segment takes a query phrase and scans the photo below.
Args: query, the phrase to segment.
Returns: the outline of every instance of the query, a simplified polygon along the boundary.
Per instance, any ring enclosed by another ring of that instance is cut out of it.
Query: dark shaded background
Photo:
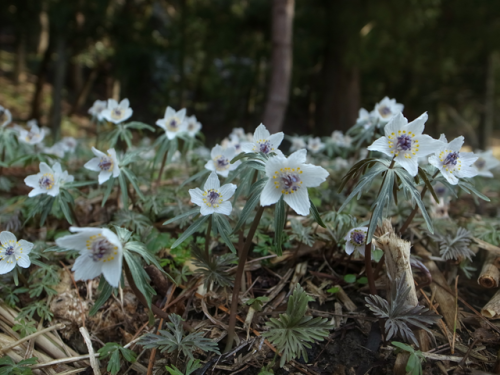
[[[35,117],[56,129],[65,116],[84,115],[94,100],[116,96],[129,98],[134,112],[133,119],[151,123],[162,117],[167,105],[177,108],[186,107],[189,114],[196,114],[210,137],[223,137],[236,125],[252,131],[261,121],[270,77],[272,0],[2,0],[0,4],[0,47],[2,60],[13,56],[11,70],[6,61],[0,61],[1,85],[23,85],[31,82],[33,89],[23,111],[13,111],[18,122]],[[472,147],[490,146],[499,121],[493,116],[498,104],[500,13],[500,1],[432,0],[296,0],[293,36],[293,68],[289,103],[283,129],[288,133],[328,135],[335,129],[345,130],[354,123],[361,105],[369,110],[387,94],[405,105],[405,116],[411,120],[425,111],[430,113],[429,128],[433,136],[446,130],[450,137],[463,133]],[[46,84],[51,87],[49,101],[43,90]]]

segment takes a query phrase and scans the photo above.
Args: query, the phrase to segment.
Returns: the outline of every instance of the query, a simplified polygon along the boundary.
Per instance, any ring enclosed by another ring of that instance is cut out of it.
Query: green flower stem
[[[212,222],[213,218],[212,215],[208,221],[208,224],[205,239],[205,252],[207,260],[210,259],[209,247],[210,237],[211,239],[210,233],[211,235]]]
[[[416,203],[415,206],[410,214],[407,219],[402,226],[399,232],[401,234],[406,231],[406,230],[409,226],[414,218],[418,210],[418,206]],[[424,185],[421,194],[422,201],[427,191],[427,185]],[[438,175],[439,171],[439,169],[432,177],[433,179]]]
[[[371,241],[365,244],[365,271],[368,281],[369,289],[371,294],[376,295],[375,277],[372,266],[371,253],[372,255],[372,246]],[[395,158],[394,156],[388,169],[393,169],[395,162]],[[381,189],[384,184],[387,174],[385,174],[379,191],[379,195]],[[371,223],[373,216],[372,216],[369,223],[368,228],[370,228]]]
[[[157,183],[156,184],[158,188],[160,185],[161,180],[163,172],[167,158],[167,157],[169,150],[167,149],[164,155],[160,169],[159,174],[157,179]]]
[[[253,239],[265,207],[260,206],[256,214],[254,220],[246,238],[244,245],[240,252],[239,256],[238,265],[235,277],[231,305],[227,340],[225,352],[231,351],[234,340],[237,310],[239,297],[239,293],[241,286],[241,281],[244,270],[244,268]]]

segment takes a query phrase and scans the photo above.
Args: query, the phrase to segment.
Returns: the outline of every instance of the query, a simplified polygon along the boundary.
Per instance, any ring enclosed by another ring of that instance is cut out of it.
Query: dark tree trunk
[[[263,118],[263,122],[271,133],[280,132],[283,127],[283,122],[289,99],[289,90],[291,78],[293,56],[292,55],[292,43],[294,8],[294,0],[273,0],[272,21],[272,39],[273,45],[271,67],[271,81],[269,86],[267,100]]]
[[[49,43],[43,54],[43,58],[40,64],[39,69],[37,76],[36,86],[31,105],[31,109],[30,118],[35,119],[40,122],[41,112],[41,108],[43,89],[45,82],[46,82],[47,74],[51,58],[52,48],[51,44]]]
[[[486,83],[485,102],[484,119],[481,143],[480,147],[484,150],[488,149],[491,145],[491,140],[493,135],[494,121],[495,88],[495,54],[491,52],[488,57],[486,69]]]
[[[14,79],[16,85],[23,83],[26,79],[26,40],[27,38],[25,30],[19,30],[16,40],[16,47],[15,70],[15,75]]]
[[[96,65],[92,70],[80,91],[78,93],[75,101],[70,112],[71,115],[79,111],[82,106],[86,101],[93,85],[98,75],[99,71],[99,66]]]
[[[52,116],[51,120],[52,134],[54,139],[58,139],[60,134],[60,128],[62,117],[62,107],[64,83],[66,74],[66,67],[67,63],[66,52],[66,41],[64,35],[58,35],[56,46],[57,57],[55,65],[54,74],[53,95]]]

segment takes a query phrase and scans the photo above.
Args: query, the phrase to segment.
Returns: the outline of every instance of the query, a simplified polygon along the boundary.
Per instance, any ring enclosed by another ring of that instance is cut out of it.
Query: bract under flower
[[[200,213],[205,216],[216,213],[227,215],[231,214],[232,208],[231,202],[228,201],[233,195],[237,187],[233,184],[226,184],[221,187],[219,179],[216,173],[212,172],[208,178],[202,190],[198,188],[189,190],[192,202],[200,207]]]
[[[227,177],[230,171],[235,170],[241,163],[241,161],[237,161],[233,164],[230,163],[231,161],[237,154],[235,147],[229,147],[225,149],[220,146],[221,145],[216,145],[211,152],[211,159],[205,164],[205,168],[211,171],[213,171],[222,176]]]
[[[84,166],[87,169],[94,171],[100,172],[98,178],[99,184],[102,184],[108,180],[112,176],[116,178],[120,175],[119,162],[117,158],[116,152],[114,148],[107,150],[107,154],[100,151],[93,147],[92,146],[92,151],[96,157],[87,162]]]
[[[72,269],[75,273],[75,280],[87,280],[92,279],[98,276],[102,273],[107,282],[114,287],[118,287],[122,272],[122,268],[123,248],[116,234],[108,229],[98,228],[86,228],[70,227],[70,231],[77,234],[68,235],[57,239],[55,245],[68,250],[73,249],[79,251],[80,255],[76,260]]]
[[[16,265],[16,264],[23,268],[28,268],[31,263],[29,255],[33,247],[33,244],[27,241],[23,240],[18,241],[15,235],[8,231],[4,231],[0,233],[0,274],[5,274],[11,271]]]
[[[186,131],[186,124],[185,119],[186,113],[186,109],[182,109],[176,112],[174,109],[168,106],[165,112],[164,118],[157,120],[156,125],[164,129],[169,140],[173,139],[180,134]],[[200,126],[201,129],[201,123]]]
[[[429,155],[444,144],[440,140],[436,140],[427,135],[423,135],[424,125],[428,117],[426,112],[410,123],[400,112],[384,127],[385,136],[378,139],[368,147],[368,150],[381,152],[388,156],[393,157],[411,176],[415,176],[418,172],[418,158]]]
[[[478,170],[473,165],[475,161],[479,158],[471,152],[459,152],[464,142],[464,137],[462,136],[456,138],[449,143],[443,133],[439,140],[443,142],[442,146],[438,148],[434,155],[429,157],[429,163],[439,169],[442,174],[450,184],[457,185],[459,178],[468,178],[476,176],[478,174]]]
[[[60,163],[55,163],[52,168],[43,162],[40,165],[40,170],[39,174],[27,176],[24,180],[27,186],[34,188],[27,196],[32,197],[41,194],[47,194],[54,197],[58,195],[62,186],[67,182],[73,182],[75,178],[66,171],[63,172]]]
[[[284,195],[284,201],[298,214],[304,216],[309,214],[310,208],[310,203],[307,188],[318,186],[328,178],[328,173],[324,168],[309,164],[305,164],[307,151],[303,149],[293,153],[287,158],[282,155],[278,155],[267,160],[265,166],[265,174],[269,178],[261,193],[261,206],[267,206],[276,203]]]
[[[133,111],[130,107],[130,103],[128,99],[124,99],[118,104],[117,100],[112,99],[108,99],[107,108],[102,110],[101,114],[102,118],[106,119],[108,121],[118,124],[126,120],[132,116]]]
[[[256,129],[254,133],[252,142],[245,142],[241,144],[242,151],[251,153],[252,152],[257,153],[261,152],[266,155],[272,153],[281,154],[281,152],[278,148],[283,140],[284,136],[284,132],[280,132],[272,135],[262,123]]]

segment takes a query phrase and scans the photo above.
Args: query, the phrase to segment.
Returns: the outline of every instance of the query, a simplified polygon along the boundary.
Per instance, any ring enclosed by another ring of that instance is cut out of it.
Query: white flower
[[[411,176],[415,176],[418,172],[418,158],[431,154],[444,144],[440,140],[436,140],[427,135],[423,135],[424,125],[428,117],[426,112],[410,123],[400,112],[384,127],[385,136],[378,139],[368,147],[368,150],[381,152],[391,157],[395,157],[395,159],[402,167],[408,171]]]
[[[471,152],[459,152],[464,142],[464,137],[462,136],[456,138],[449,143],[443,133],[440,138],[444,145],[435,150],[435,154],[429,157],[429,163],[439,169],[448,182],[453,185],[457,184],[459,178],[467,178],[476,176],[478,171],[472,164],[479,158]]]
[[[11,122],[12,118],[10,111],[2,106],[0,106],[0,127],[4,127],[8,125]]]
[[[65,152],[75,153],[74,152],[78,143],[76,139],[72,137],[64,137],[59,143],[61,144]]]
[[[45,147],[43,148],[43,152],[47,154],[54,155],[60,158],[63,158],[64,156],[65,151],[63,146],[61,143],[57,143],[50,147]]]
[[[231,132],[229,137],[231,138],[233,136],[237,137],[238,139],[242,140],[246,139],[246,135],[244,129],[242,128],[233,128],[232,132]]]
[[[340,147],[349,147],[351,146],[352,138],[347,135],[343,135],[342,131],[340,131],[336,130],[332,132],[331,138],[331,142],[336,145]]]
[[[211,171],[214,171],[218,174],[224,177],[227,177],[230,171],[235,170],[241,163],[241,161],[238,161],[233,164],[229,163],[237,154],[235,147],[230,147],[223,149],[220,145],[216,145],[211,151],[211,159],[206,163],[205,168]]]
[[[201,130],[202,126],[202,125],[197,119],[195,115],[191,115],[193,116],[186,117],[185,120],[186,123],[185,128],[186,131],[190,137],[195,137],[196,134]]]
[[[350,168],[350,164],[349,161],[344,158],[340,157],[336,157],[333,161],[333,163],[332,163],[335,170],[346,170]]]
[[[0,232],[0,274],[5,274],[9,272],[14,268],[16,264],[23,268],[28,268],[31,263],[29,256],[29,254],[33,247],[33,244],[27,241],[23,240],[18,241],[15,235],[7,231]]]
[[[92,279],[102,274],[108,283],[114,287],[118,287],[122,272],[122,265],[123,251],[122,246],[116,234],[109,229],[95,228],[86,228],[70,227],[70,231],[76,234],[66,236],[56,239],[56,245],[62,248],[78,250],[81,254],[76,260],[72,269],[75,273],[75,280],[87,280]]]
[[[474,166],[478,171],[478,176],[489,177],[493,177],[491,170],[496,168],[500,165],[500,161],[493,155],[493,150],[488,150],[490,151],[481,152],[474,154],[479,158],[475,161]]]
[[[291,152],[306,148],[306,144],[303,138],[298,136],[296,136],[291,138],[291,143],[290,150]]]
[[[241,142],[239,138],[235,135],[234,134],[230,134],[229,139],[227,138],[223,139],[221,143],[221,146],[225,149],[229,148],[230,147],[234,147],[236,150],[236,154],[239,154],[243,152],[241,146]]]
[[[232,205],[228,200],[232,197],[237,187],[235,184],[226,184],[221,187],[219,179],[216,173],[212,172],[205,183],[203,190],[198,188],[189,190],[191,198],[191,202],[199,206],[200,206],[200,213],[204,216],[216,213],[228,215],[232,212]]]
[[[112,99],[108,99],[107,108],[101,111],[101,116],[108,121],[118,124],[126,120],[132,116],[133,111],[130,107],[129,99],[124,99],[118,104],[117,100]]]
[[[45,130],[38,127],[36,120],[31,120],[27,123],[30,128],[29,131],[20,127],[16,128],[19,130],[19,140],[24,143],[32,145],[42,142],[45,136]]]
[[[69,183],[74,181],[74,177],[66,171],[63,172],[60,163],[55,163],[52,168],[43,162],[39,166],[40,170],[39,174],[27,176],[24,180],[27,186],[34,188],[27,196],[32,197],[41,194],[47,194],[54,197],[58,195],[61,187],[67,182]]]
[[[164,118],[157,120],[156,125],[162,128],[166,131],[167,138],[170,140],[174,139],[177,135],[187,130],[185,121],[186,109],[182,109],[176,112],[175,110],[168,106],[165,112]]]
[[[383,100],[376,105],[374,110],[375,114],[381,121],[386,122],[390,121],[393,117],[402,112],[405,105],[397,103],[395,99],[389,99],[387,96],[382,99]]]
[[[317,153],[325,148],[325,144],[323,143],[319,137],[314,137],[316,138],[311,138],[308,140],[307,149],[313,153]]]
[[[112,176],[116,178],[120,175],[119,162],[117,158],[116,152],[114,148],[107,150],[107,154],[100,151],[93,147],[92,146],[92,151],[96,157],[87,162],[84,166],[87,169],[100,172],[98,178],[99,184],[102,184],[108,180]]]
[[[358,228],[354,228],[349,231],[344,239],[346,240],[346,247],[345,249],[347,254],[350,255],[355,251],[359,253],[364,256],[365,254],[365,245],[368,227],[358,227]],[[372,247],[373,250],[373,244]]]
[[[307,188],[318,186],[328,178],[328,173],[324,168],[309,164],[305,164],[307,151],[303,149],[293,153],[287,158],[282,155],[278,155],[267,160],[265,166],[265,174],[269,178],[261,193],[261,206],[268,206],[277,202],[283,194],[285,202],[298,214],[304,216],[309,214],[310,204]]]
[[[106,109],[108,105],[107,101],[103,100],[96,100],[88,111],[89,114],[96,118],[97,118],[98,121],[102,121],[103,117],[102,112]]]
[[[279,154],[282,152],[278,148],[283,140],[284,136],[284,132],[280,132],[272,135],[262,123],[256,129],[254,133],[252,142],[245,142],[241,144],[242,151],[247,152],[252,152],[257,153],[261,152],[265,154],[268,154],[272,152]]]

